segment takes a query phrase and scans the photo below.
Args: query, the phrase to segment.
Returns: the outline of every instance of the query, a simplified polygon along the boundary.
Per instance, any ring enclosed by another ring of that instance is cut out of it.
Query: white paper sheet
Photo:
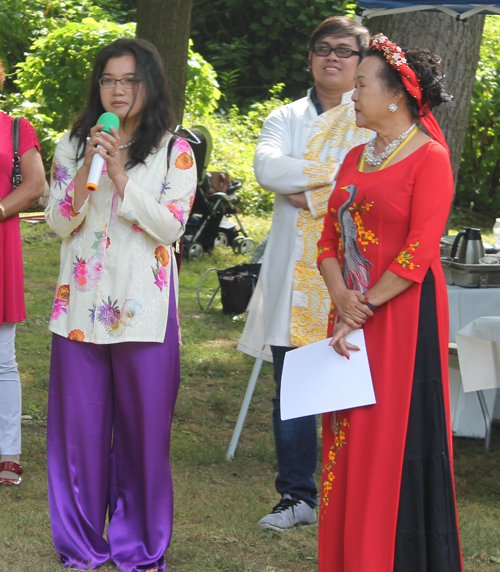
[[[351,332],[346,338],[349,342],[359,347],[361,351],[351,351],[349,360],[335,352],[329,345],[331,338],[288,352],[285,356],[281,387],[281,419],[285,420],[315,414],[374,404],[376,400],[368,360],[363,329]]]
[[[456,335],[457,348],[464,392],[492,389],[500,387],[500,317],[493,316],[477,318],[463,327]]]

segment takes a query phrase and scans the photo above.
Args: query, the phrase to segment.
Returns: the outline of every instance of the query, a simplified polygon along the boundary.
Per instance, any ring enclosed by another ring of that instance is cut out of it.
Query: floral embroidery
[[[370,243],[379,245],[379,239],[374,235],[373,231],[365,229],[365,225],[363,221],[363,215],[370,211],[374,204],[374,202],[367,202],[366,194],[363,199],[358,203],[354,201],[349,208],[349,211],[354,214],[353,219],[356,225],[358,238],[357,241],[363,247],[363,251],[366,252],[366,246],[370,244]],[[342,265],[343,257],[343,247],[341,235],[341,227],[338,221],[337,209],[330,208],[330,215],[335,219],[334,225],[336,230],[339,243],[338,249],[340,262]]]
[[[61,190],[65,184],[67,180],[71,179],[71,175],[68,172],[68,168],[55,160],[54,160],[52,164],[52,175],[54,186],[58,186]]]
[[[105,327],[108,333],[113,336],[118,336],[123,333],[124,325],[120,322],[121,312],[117,304],[117,299],[113,303],[108,295],[108,302],[102,300],[103,304],[97,308],[97,318]]]
[[[137,216],[135,212],[132,210],[129,211],[123,215],[123,217],[134,225],[139,225],[139,221]]]
[[[160,193],[160,197],[163,197],[165,194],[166,196],[166,191],[170,189],[169,183],[167,181],[167,175],[165,175],[165,177],[162,183],[162,185]]]
[[[328,461],[324,466],[322,472],[323,476],[322,483],[322,492],[321,515],[322,518],[329,503],[329,494],[333,487],[333,482],[335,479],[333,468],[336,463],[339,451],[347,444],[346,437],[346,429],[350,427],[346,417],[342,417],[337,413],[333,413],[335,420],[334,443],[328,453]]]
[[[194,163],[193,158],[186,152],[182,152],[177,158],[175,162],[175,167],[181,170],[187,170],[193,167]]]
[[[152,270],[155,278],[154,282],[162,292],[164,286],[168,285],[168,274],[167,267],[169,260],[169,253],[167,249],[163,246],[158,246],[155,251],[154,255],[156,259],[156,269],[153,265]]]
[[[187,153],[190,151],[190,147],[188,143],[185,139],[181,138],[176,138],[173,145],[175,149],[179,150],[180,153]]]
[[[323,253],[331,250],[330,248],[326,246],[318,245],[318,254],[320,257]]]
[[[64,199],[59,200],[58,203],[59,211],[62,216],[68,220],[72,220],[70,219],[80,214],[76,212],[73,207],[73,197],[72,192],[74,189],[74,182],[73,180],[67,188]]]
[[[110,336],[117,337],[123,334],[126,327],[134,327],[140,320],[144,313],[142,305],[136,299],[126,299],[120,310],[117,304],[118,300],[112,302],[110,295],[107,302],[103,300],[103,304],[97,308],[97,318],[105,327]],[[96,311],[92,309],[90,317],[95,318]]]
[[[60,285],[57,291],[52,313],[51,315],[51,319],[56,320],[62,315],[67,313],[67,307],[69,303],[70,291],[70,285]]]
[[[75,283],[75,288],[80,292],[88,292],[95,286],[101,277],[105,250],[109,247],[110,243],[106,230],[94,233],[97,239],[94,243],[92,247],[96,252],[88,261],[82,258],[76,257],[76,262],[73,263],[73,275]]]
[[[369,203],[364,201],[367,199],[366,194],[358,206],[355,201],[349,209],[349,210],[354,213],[354,221],[357,228],[358,238],[357,240],[361,245],[366,253],[366,246],[371,243],[378,244],[379,239],[375,237],[374,233],[369,230],[365,230],[365,226],[362,219],[362,215],[369,211],[373,206],[373,201]]]
[[[176,219],[183,225],[185,224],[184,213],[181,203],[178,201],[173,200],[163,204],[165,205],[168,210],[170,210]]]
[[[158,262],[160,262],[163,267],[167,266],[169,261],[169,255],[168,251],[165,247],[160,245],[155,250],[155,258],[156,258]]]
[[[75,282],[76,289],[80,292],[86,292],[91,290],[96,284],[101,276],[103,259],[102,255],[98,255],[96,254],[90,258],[88,262],[84,259],[79,259],[77,256],[77,262],[73,263],[74,265],[73,273]]]
[[[412,271],[415,267],[419,267],[421,266],[409,261],[415,257],[409,252],[417,250],[415,249],[419,246],[419,242],[414,243],[410,244],[406,250],[401,251],[395,260],[405,268],[407,267]]]
[[[121,321],[125,326],[129,327],[133,327],[139,322],[142,317],[144,313],[142,305],[138,301],[134,299],[129,299],[124,302],[122,307],[121,314]]]
[[[84,340],[84,334],[81,330],[77,329],[75,329],[71,331],[67,337],[67,339],[75,341],[83,342]]]
[[[82,226],[83,224],[83,222],[75,228],[71,233],[71,236],[75,235]]]

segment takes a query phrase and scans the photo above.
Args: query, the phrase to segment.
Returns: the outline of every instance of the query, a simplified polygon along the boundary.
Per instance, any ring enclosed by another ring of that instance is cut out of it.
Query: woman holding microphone
[[[62,138],[54,157],[50,202],[45,214],[49,224],[62,239],[61,266],[50,325],[53,336],[49,397],[48,444],[49,502],[54,544],[64,566],[80,569],[96,568],[111,558],[122,572],[165,570],[164,554],[171,537],[173,510],[172,487],[169,454],[171,421],[179,383],[179,328],[177,312],[178,284],[173,244],[182,236],[195,192],[196,171],[190,145],[172,134],[174,119],[161,60],[154,46],[143,40],[119,39],[103,49],[96,58],[87,106],[71,131]],[[88,192],[87,181],[94,156],[104,158],[104,168],[95,192]],[[104,111],[117,115],[120,126],[105,132],[98,120]],[[104,536],[106,515],[109,510],[107,540]]]

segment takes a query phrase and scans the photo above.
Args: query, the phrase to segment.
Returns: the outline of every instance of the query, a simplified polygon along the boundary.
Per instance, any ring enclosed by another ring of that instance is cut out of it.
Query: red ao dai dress
[[[382,305],[363,326],[377,401],[375,405],[323,415],[323,461],[321,503],[319,523],[319,572],[460,572],[462,568],[454,492],[448,381],[448,309],[446,287],[440,261],[439,243],[445,226],[453,194],[453,179],[448,153],[432,140],[403,160],[380,171],[362,174],[357,167],[363,146],[356,147],[346,157],[330,200],[323,233],[319,243],[319,262],[328,257],[338,258],[341,265],[345,261],[338,210],[347,210],[356,228],[356,244],[368,270],[369,284],[374,285],[386,270],[414,282],[407,290]],[[358,190],[350,198],[345,188],[354,184]],[[333,313],[328,330],[333,330]]]

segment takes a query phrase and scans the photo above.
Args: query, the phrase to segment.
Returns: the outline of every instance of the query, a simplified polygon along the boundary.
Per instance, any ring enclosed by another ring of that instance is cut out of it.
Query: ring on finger
[[[111,153],[107,153],[111,156],[112,156],[116,154],[118,152],[116,151],[115,151]]]

